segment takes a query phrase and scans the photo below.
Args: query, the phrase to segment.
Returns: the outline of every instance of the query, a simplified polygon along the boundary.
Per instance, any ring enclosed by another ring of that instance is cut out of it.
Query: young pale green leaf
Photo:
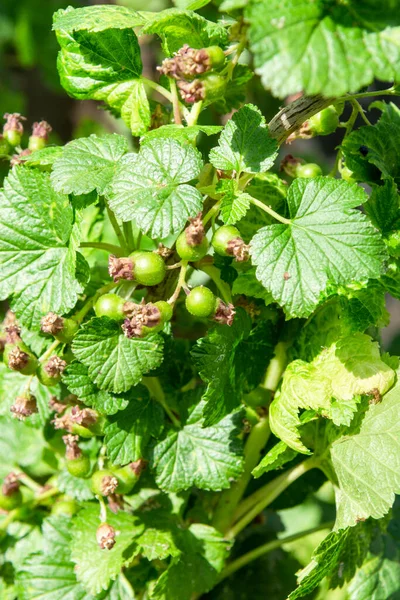
[[[232,326],[224,325],[218,325],[210,329],[206,337],[199,339],[192,351],[193,359],[201,377],[207,384],[207,388],[203,398],[207,403],[204,410],[205,425],[208,426],[216,423],[239,406],[243,395],[256,387],[262,379],[262,374],[272,357],[274,348],[274,328],[270,322],[260,322],[258,326],[251,330],[251,319],[245,311],[239,308],[237,312]]]
[[[221,217],[225,225],[234,225],[244,217],[249,209],[252,198],[250,195],[244,192],[238,192],[236,182],[230,179],[226,180],[222,179],[218,184],[216,188],[217,193],[223,193],[221,205]]]
[[[202,165],[201,155],[196,149],[185,143],[180,143],[174,139],[154,139],[142,146],[139,154],[128,154],[120,162],[115,176],[107,193],[110,206],[117,216],[124,222],[134,219],[143,232],[155,237],[162,238],[181,231],[189,217],[195,216],[202,209],[202,197],[199,191],[187,183],[199,176]]]
[[[55,25],[57,38],[61,48],[58,58],[58,68],[62,85],[71,96],[80,99],[91,99],[104,101],[113,113],[120,114],[134,135],[141,135],[146,131],[149,123],[149,106],[140,82],[142,67],[139,44],[132,26],[127,24],[124,28],[113,28],[111,24],[94,32],[89,28],[78,29],[68,23],[64,29],[62,17]]]
[[[54,516],[45,520],[43,524],[43,552],[31,555],[26,558],[17,573],[17,580],[18,598],[22,600],[39,600],[43,599],[50,600],[84,600],[88,597],[86,591],[77,581],[74,569],[75,564],[70,559],[70,545],[71,538],[69,517],[63,516]]]
[[[99,389],[93,382],[89,376],[87,366],[75,360],[67,367],[62,376],[63,383],[66,385],[69,391],[77,396],[79,400],[92,407],[102,414],[111,415],[126,408],[129,402],[129,394],[116,395]]]
[[[73,342],[72,349],[75,355],[88,369],[89,376],[100,389],[116,393],[125,392],[139,383],[144,374],[160,365],[162,361],[163,340],[158,334],[151,334],[143,338],[136,338],[128,339],[122,332],[120,325],[116,322],[106,317],[92,319],[80,329]]]
[[[88,7],[74,9],[70,6],[65,9],[61,9],[55,12],[53,18],[53,30],[71,33],[82,30],[94,33],[110,29],[123,29],[134,28],[144,24],[147,20],[144,14],[138,12],[122,6],[97,5]]]
[[[255,173],[266,171],[272,166],[277,155],[277,142],[269,134],[264,118],[258,108],[248,103],[234,114],[228,122],[220,136],[219,145],[210,151],[210,161],[215,168],[228,171]]]
[[[371,517],[378,519],[387,514],[395,499],[395,494],[400,493],[400,387],[397,383],[394,388],[385,395],[381,403],[375,405],[371,405],[361,425],[359,433],[355,435],[340,438],[332,444],[331,451],[332,460],[339,484],[337,492],[337,514],[335,528],[339,530],[349,526],[353,526],[359,521]]]
[[[284,442],[280,441],[272,447],[266,455],[262,459],[255,469],[253,469],[252,474],[256,479],[269,471],[278,469],[295,458],[297,454],[297,452],[291,448]]]
[[[398,80],[400,73],[400,51],[399,47],[400,29],[396,5],[390,0],[384,0],[381,4],[360,2],[343,3],[332,6],[329,0],[314,2],[307,0],[288,0],[283,4],[278,0],[249,3],[246,9],[246,19],[250,24],[249,34],[251,50],[254,54],[257,73],[261,76],[264,86],[276,96],[283,97],[302,90],[308,95],[320,93],[328,97],[337,97],[368,85],[376,78],[386,81]],[[357,60],[349,61],[348,56],[356,56]]]
[[[309,452],[301,441],[298,429],[300,422],[298,414],[300,408],[314,409],[333,421],[337,425],[350,425],[351,418],[357,408],[357,401],[353,401],[358,395],[371,393],[376,389],[383,395],[394,384],[395,372],[381,359],[378,344],[365,334],[358,333],[341,339],[323,351],[310,363],[299,360],[293,361],[286,369],[281,387],[270,407],[270,422],[272,431],[289,446],[299,452]],[[339,408],[343,402],[344,410]],[[332,403],[335,399],[338,404]]]
[[[210,526],[197,523],[190,526],[181,536],[182,555],[172,560],[169,567],[158,580],[152,594],[152,600],[190,600],[195,595],[202,594],[210,590],[215,584],[218,574],[222,570],[227,554],[227,545],[222,535]],[[186,585],[181,585],[184,580]]]
[[[188,489],[193,486],[203,489],[216,491],[228,488],[232,479],[237,479],[242,471],[243,467],[243,460],[241,444],[238,438],[238,415],[230,415],[221,420],[218,424],[211,427],[205,427],[202,416],[204,404],[202,401],[191,414],[183,428],[178,431],[171,430],[164,439],[156,444],[154,449],[153,462],[157,485],[163,490],[171,492],[177,492]]]
[[[57,158],[58,158],[62,155],[63,149],[61,146],[49,146],[42,149],[33,152],[25,156],[21,156],[19,160],[23,160],[23,164],[31,166],[51,167]]]
[[[107,551],[100,549],[96,540],[96,531],[100,524],[99,517],[99,510],[97,505],[90,505],[80,511],[73,521],[71,533],[72,540],[71,545],[71,557],[76,566],[77,578],[91,594],[98,594],[103,590],[107,589],[111,581],[116,579],[122,568],[129,563],[139,550],[135,540],[143,531],[143,525],[132,515],[119,511],[117,515],[107,511],[106,522],[114,528],[118,533],[114,547]]]
[[[287,200],[291,220],[286,224],[277,224],[261,228],[251,242],[252,261],[257,267],[257,277],[290,317],[305,317],[312,313],[329,281],[338,284],[378,277],[382,274],[384,261],[387,257],[385,246],[379,233],[361,212],[353,209],[365,201],[365,191],[356,185],[330,178],[319,177],[314,179],[296,179],[290,187]]]
[[[400,184],[400,169],[398,163],[398,157],[400,150],[400,109],[393,103],[375,102],[373,106],[383,111],[378,122],[373,126],[362,127],[355,131],[345,138],[342,147],[347,167],[352,170],[354,178],[362,182],[379,183],[382,175],[385,178],[393,178],[396,184]]]
[[[326,576],[329,580],[332,587],[342,586],[345,582],[351,580],[357,569],[363,562],[368,551],[371,540],[371,527],[369,523],[361,523],[353,528],[347,528],[337,532],[331,532],[322,542],[314,552],[310,563],[298,575],[298,587],[289,596],[288,600],[296,600],[311,593]]]
[[[64,148],[61,156],[54,162],[51,180],[54,190],[67,194],[87,194],[95,190],[100,194],[104,193],[105,189],[110,182],[116,170],[117,161],[128,151],[128,145],[125,137],[115,134],[109,134],[101,137],[93,135],[87,138],[81,138],[68,143]]]
[[[0,298],[4,299],[15,293],[14,308],[22,323],[29,327],[37,326],[41,317],[51,310],[62,314],[70,310],[76,303],[81,287],[75,276],[76,262],[75,243],[70,243],[73,223],[73,213],[67,196],[55,192],[50,185],[49,175],[22,167],[16,167],[4,181],[4,190],[0,194],[0,267],[1,271]]]
[[[149,19],[143,30],[143,34],[156,34],[162,39],[164,51],[170,55],[177,52],[185,43],[194,48],[201,48],[214,45],[218,45],[222,46],[228,44],[228,35],[227,30],[222,24],[209,21],[203,17],[189,10],[167,9],[158,13],[146,14]]]
[[[123,465],[144,457],[149,442],[152,437],[159,437],[164,424],[164,413],[160,405],[150,398],[147,389],[143,386],[138,386],[132,390],[134,397],[130,399],[127,408],[110,417],[104,431],[105,435],[104,440],[107,450],[107,455],[113,464]]]
[[[203,133],[208,136],[217,134],[223,129],[222,126],[202,125],[185,126],[173,124],[168,124],[149,131],[141,138],[141,145],[145,144],[150,140],[158,138],[167,139],[167,138],[176,139],[181,142],[185,142],[194,144],[199,134]]]

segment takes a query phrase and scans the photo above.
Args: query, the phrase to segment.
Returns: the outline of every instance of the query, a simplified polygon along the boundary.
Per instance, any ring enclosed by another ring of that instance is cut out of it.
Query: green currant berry
[[[153,286],[162,282],[166,273],[166,267],[163,259],[157,254],[153,252],[139,251],[135,251],[130,256],[133,261],[133,267],[134,279],[139,283],[146,286]]]
[[[93,473],[91,480],[91,485],[93,492],[97,495],[106,496],[115,493],[118,486],[118,481],[113,472],[109,470],[103,469],[104,470],[99,470]]]
[[[41,364],[38,369],[37,368],[36,374],[40,382],[44,385],[48,387],[50,387],[57,384],[60,380],[62,376],[52,377],[47,373],[47,372],[42,364]]]
[[[210,73],[205,76],[202,80],[204,88],[204,94],[207,104],[225,95],[226,92],[227,82],[226,78],[216,73]]]
[[[158,301],[154,303],[156,307],[160,310],[161,316],[161,321],[163,325],[166,321],[170,321],[173,315],[173,309],[171,305],[168,302],[164,301]]]
[[[132,470],[129,465],[125,466],[115,470],[114,474],[118,481],[118,486],[115,493],[123,495],[130,493],[138,480],[139,476],[135,474]]]
[[[9,143],[6,138],[4,138],[1,134],[0,136],[0,157],[5,157],[9,155],[11,150],[10,144]]]
[[[354,178],[354,174],[352,170],[350,169],[345,165],[344,164],[340,170],[341,178],[346,181],[350,183],[355,183],[356,181]]]
[[[9,495],[6,495],[0,492],[0,507],[1,509],[9,511],[15,508],[21,504],[23,499],[21,491],[19,489]]]
[[[223,50],[218,46],[211,46],[204,49],[208,55],[208,62],[212,68],[218,68],[222,66],[225,62],[226,57]]]
[[[186,233],[184,230],[177,239],[176,244],[176,248],[177,252],[181,259],[186,260],[192,262],[197,261],[204,257],[207,253],[209,246],[208,240],[205,236],[202,241],[199,245],[193,246],[189,245],[186,238]]]
[[[63,329],[54,335],[55,338],[63,343],[70,343],[73,339],[79,328],[78,323],[73,319],[67,318],[63,318]]]
[[[4,138],[8,141],[10,145],[14,147],[20,145],[22,137],[22,134],[18,131],[10,129],[4,132]]]
[[[66,459],[66,466],[69,473],[75,477],[80,478],[87,478],[90,474],[91,469],[91,465],[89,457],[84,454],[76,458],[70,459]]]
[[[236,227],[229,225],[225,225],[218,228],[213,235],[211,243],[216,253],[222,256],[229,256],[227,251],[229,242],[234,239],[240,237],[240,232]]]
[[[61,499],[54,504],[51,509],[51,515],[63,515],[72,516],[78,511],[78,506],[75,500],[71,499]]]
[[[41,137],[31,135],[29,139],[28,145],[28,149],[32,151],[32,152],[43,149],[46,145],[46,140]]]
[[[328,135],[332,133],[336,130],[339,125],[339,117],[337,112],[334,106],[329,106],[310,118],[309,121],[309,127],[312,133],[319,135]]]
[[[192,289],[188,296],[186,298],[186,308],[193,316],[206,318],[214,314],[216,307],[216,298],[209,288],[201,286],[199,286]]]
[[[296,172],[296,176],[302,178],[313,178],[318,177],[323,175],[321,167],[315,163],[305,163],[307,164],[302,164],[297,167]]]
[[[94,306],[94,309],[97,317],[105,316],[118,321],[124,318],[123,308],[125,300],[114,293],[109,293],[103,295],[99,297]]]
[[[11,369],[19,372],[24,375],[33,375],[38,367],[38,360],[30,351],[28,347],[21,341],[17,341],[16,343],[6,343],[4,348],[3,359],[4,363]]]

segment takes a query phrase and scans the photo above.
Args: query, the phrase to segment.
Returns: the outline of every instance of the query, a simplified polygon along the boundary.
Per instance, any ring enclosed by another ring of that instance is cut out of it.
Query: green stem
[[[174,119],[175,124],[182,125],[182,121],[181,114],[180,105],[177,88],[175,80],[171,79],[170,80],[171,94],[172,100]]]
[[[218,289],[224,302],[228,304],[232,303],[232,298],[231,291],[229,286],[226,282],[222,281],[221,276],[220,270],[216,267],[212,265],[204,264],[199,264],[198,268],[208,275],[214,283]]]
[[[149,87],[153,89],[166,98],[169,102],[173,103],[173,97],[171,93],[166,89],[159,84],[151,80],[144,77],[141,77],[142,82]]]
[[[287,355],[287,349],[289,345],[287,342],[281,342],[276,343],[275,349],[274,356],[271,360],[267,369],[264,380],[262,384],[262,387],[268,390],[275,392],[277,388],[284,371],[286,368],[288,360]]]
[[[216,509],[214,515],[212,523],[215,528],[224,533],[228,530],[231,524],[233,515],[237,505],[240,501],[251,478],[252,469],[259,463],[261,452],[267,443],[270,433],[269,421],[267,417],[263,417],[251,430],[245,445],[244,456],[244,470],[242,475],[239,480],[232,485],[229,490],[224,491],[221,495]]]
[[[142,381],[156,401],[161,405],[175,427],[181,429],[181,424],[168,405],[165,398],[165,395],[159,380],[158,377],[144,377]]]
[[[378,96],[385,95],[390,95],[399,96],[400,92],[396,91],[393,85],[392,87],[384,90],[381,90],[366,92],[354,94],[351,94],[351,98],[357,99],[360,98],[365,98]]]
[[[132,223],[130,221],[128,222],[123,222],[123,231],[129,252],[131,252],[135,249],[135,245],[132,227]]]
[[[350,101],[353,107],[357,108],[359,114],[364,121],[368,126],[372,126],[372,124],[366,116],[363,108],[357,100],[353,98],[351,98]]]
[[[18,476],[19,481],[24,485],[36,493],[40,490],[42,486],[40,485],[30,477],[18,466],[16,471],[19,471]]]
[[[196,125],[202,109],[203,101],[200,101],[195,103],[186,118],[187,124],[188,126],[192,126]]]
[[[121,247],[124,252],[124,253],[128,254],[128,250],[125,238],[115,216],[113,211],[109,208],[107,206],[107,212],[112,226],[116,234],[119,241]]]
[[[94,248],[103,250],[114,254],[119,257],[124,256],[124,250],[119,246],[103,242],[82,242],[80,245],[81,248]]]
[[[111,282],[98,289],[97,291],[83,306],[74,316],[73,319],[79,323],[81,323],[86,315],[91,309],[96,302],[99,297],[104,294],[109,292],[119,284],[119,282]]]
[[[43,363],[44,362],[48,359],[47,358],[51,356],[55,350],[60,344],[61,342],[58,340],[54,340],[52,344],[49,347],[39,359],[39,362]]]
[[[300,463],[276,478],[258,490],[253,494],[244,500],[239,506],[235,516],[237,520],[236,524],[232,527],[225,537],[228,539],[233,539],[256,517],[268,506],[292,483],[311,469],[317,467],[317,462],[313,457]]]
[[[274,218],[280,222],[284,224],[290,224],[292,220],[288,219],[287,219],[280,215],[270,207],[266,205],[260,201],[254,198],[249,198],[251,203],[269,214]]]
[[[188,266],[188,261],[182,261],[181,266],[180,272],[176,288],[172,296],[168,299],[168,303],[170,304],[174,304],[179,296],[180,292],[182,288],[185,284],[186,274]]]
[[[50,498],[54,496],[59,494],[61,492],[56,488],[54,487],[48,490],[47,490],[35,498],[34,503],[34,505],[37,505]]]
[[[241,556],[227,565],[218,578],[217,584],[219,583],[246,565],[260,557],[286,544],[296,541],[314,533],[326,529],[331,529],[333,525],[333,521],[329,522],[325,522],[312,528],[278,539],[266,543],[256,548]]]
[[[216,203],[209,211],[208,211],[203,219],[203,225],[205,226],[209,220],[216,216],[220,209],[221,204],[221,200],[217,202]]]

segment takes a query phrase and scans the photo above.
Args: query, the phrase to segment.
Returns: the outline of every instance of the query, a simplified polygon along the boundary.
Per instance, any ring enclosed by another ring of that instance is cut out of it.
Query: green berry
[[[15,508],[21,504],[23,499],[21,492],[19,489],[9,495],[6,495],[0,492],[0,508],[4,510],[9,511]]]
[[[40,363],[39,367],[36,372],[36,375],[41,383],[46,386],[49,387],[55,385],[59,382],[61,378],[60,376],[56,377],[51,377],[46,371],[43,365],[41,364]]]
[[[3,157],[5,157],[9,155],[11,150],[10,145],[6,138],[3,137],[5,136],[0,135],[0,158]]]
[[[67,318],[63,318],[63,329],[54,335],[56,339],[63,343],[70,343],[73,339],[79,328],[78,323],[73,319]]]
[[[209,73],[202,79],[204,90],[205,100],[209,103],[225,95],[226,92],[227,82],[226,78],[218,74],[214,73]]]
[[[307,164],[302,164],[297,167],[296,172],[296,176],[302,178],[313,178],[318,177],[323,175],[321,167],[315,163],[305,163]]]
[[[218,228],[213,235],[211,243],[216,253],[222,256],[229,256],[227,251],[229,242],[234,239],[240,237],[240,232],[236,227],[229,225],[225,225]]]
[[[114,474],[118,481],[118,485],[116,493],[122,495],[127,494],[132,491],[133,488],[139,478],[132,470],[129,465],[125,466],[115,470]]]
[[[43,149],[46,145],[46,141],[44,138],[32,135],[29,139],[28,145],[28,149],[32,151],[32,152]]]
[[[104,470],[99,470],[93,473],[91,480],[91,486],[94,494],[98,495],[105,496],[115,493],[118,485],[118,481],[115,476],[113,472],[109,470],[103,469]]]
[[[205,48],[209,58],[208,58],[210,66],[213,68],[218,68],[222,66],[225,62],[226,58],[223,50],[218,46],[212,46]]]
[[[173,315],[173,309],[171,305],[167,302],[165,301],[158,301],[153,304],[160,310],[161,316],[161,321],[163,325],[165,322],[170,321]]]
[[[341,178],[346,181],[350,183],[354,183],[357,181],[354,179],[354,175],[353,171],[346,166],[344,164],[340,170]]]
[[[308,122],[311,132],[317,135],[328,135],[332,133],[336,130],[339,125],[339,117],[337,112],[334,106],[329,106],[310,118]]]
[[[188,296],[186,298],[186,308],[193,316],[206,318],[214,314],[216,307],[216,298],[209,288],[201,286],[199,286],[192,289]]]
[[[185,231],[181,233],[176,242],[176,248],[177,252],[181,259],[191,262],[197,261],[204,257],[207,253],[209,246],[208,240],[205,236],[202,241],[199,245],[193,246],[189,245],[186,238],[186,233]]]
[[[91,465],[89,457],[83,454],[81,456],[73,459],[66,459],[66,466],[69,473],[75,477],[80,478],[87,478],[90,474],[91,469]]]
[[[21,340],[15,343],[6,343],[4,348],[3,359],[4,363],[11,369],[19,372],[24,375],[31,375],[35,373],[38,367],[38,359],[31,353],[29,349]]]
[[[22,137],[22,135],[19,131],[13,130],[12,129],[4,132],[4,138],[8,141],[10,145],[14,147],[20,145]]]
[[[103,295],[99,297],[94,306],[94,310],[97,317],[105,316],[115,320],[122,320],[124,317],[123,308],[125,300],[116,294],[114,293],[109,293]]]
[[[163,259],[157,254],[153,252],[139,251],[135,251],[130,256],[133,261],[133,267],[134,279],[139,283],[146,286],[153,286],[162,282],[166,273],[166,267]]]
[[[71,499],[61,499],[54,504],[51,509],[51,515],[63,515],[72,516],[78,511],[78,506],[75,500]]]

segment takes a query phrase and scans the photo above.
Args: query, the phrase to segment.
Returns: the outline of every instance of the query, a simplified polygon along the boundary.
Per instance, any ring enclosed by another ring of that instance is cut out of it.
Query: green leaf
[[[390,0],[386,0],[379,5],[355,0],[345,4],[333,4],[327,0],[312,2],[308,0],[288,0],[283,4],[278,0],[248,4],[245,14],[249,25],[250,48],[255,58],[256,72],[261,76],[264,86],[276,96],[281,97],[301,91],[308,95],[320,93],[328,97],[338,97],[348,92],[355,92],[361,87],[369,85],[376,78],[386,81],[398,80],[400,73],[400,56],[397,6]],[[357,61],[349,61],[348,56],[357,56]]]
[[[216,491],[228,488],[232,479],[237,479],[242,472],[243,462],[241,444],[238,438],[238,415],[229,415],[212,427],[204,427],[202,412],[205,403],[200,403],[191,414],[183,428],[178,431],[171,430],[164,439],[156,444],[154,449],[153,464],[157,484],[163,491],[176,492],[188,489],[193,486],[203,489]]]
[[[159,436],[164,424],[164,412],[160,405],[150,398],[147,389],[143,386],[138,386],[132,390],[135,397],[130,399],[127,408],[110,417],[104,431],[105,435],[104,440],[107,450],[107,455],[113,464],[123,465],[144,457],[146,449],[151,438]]]
[[[216,189],[216,193],[222,193],[221,213],[221,217],[225,225],[234,225],[244,217],[249,209],[252,198],[249,194],[238,191],[236,181],[229,179],[227,180],[223,179],[218,182]]]
[[[65,468],[58,473],[57,480],[57,485],[61,492],[79,501],[93,500],[95,496],[94,495],[91,486],[91,480],[89,479],[79,478],[71,475],[67,469]]]
[[[224,325],[217,325],[211,328],[206,337],[199,339],[192,351],[193,359],[201,377],[207,384],[207,388],[203,398],[207,403],[204,410],[205,426],[213,425],[226,415],[239,406],[243,395],[256,387],[260,382],[265,369],[273,355],[274,343],[274,329],[271,323],[267,321],[261,321],[257,327],[251,329],[251,320],[245,310],[238,308],[232,326]]]
[[[270,407],[270,423],[272,431],[289,446],[299,452],[308,453],[307,449],[300,440],[298,429],[300,422],[298,414],[300,408],[312,409],[333,420],[336,425],[350,425],[350,420],[357,408],[355,398],[360,395],[370,393],[376,388],[382,395],[394,384],[395,372],[380,359],[379,344],[364,334],[358,333],[341,339],[322,352],[310,364],[298,359],[290,363],[284,374],[282,385]],[[344,404],[344,410],[340,410],[340,404]],[[332,401],[339,402],[339,406]]]
[[[122,6],[93,6],[75,9],[70,6],[64,10],[62,9],[55,12],[53,18],[53,29],[56,31],[64,31],[68,33],[72,33],[76,31],[85,30],[93,33],[103,31],[109,29],[123,29],[134,28],[145,23],[146,19],[145,15],[138,12]]]
[[[210,526],[201,524],[192,524],[181,538],[183,554],[178,558],[173,558],[167,571],[163,573],[156,583],[151,597],[155,600],[190,600],[194,594],[200,595],[210,590],[215,584],[218,574],[222,570],[227,554],[227,545],[222,535]],[[185,585],[181,585],[184,580]]]
[[[234,295],[241,294],[250,297],[263,299],[267,306],[273,302],[272,296],[258,280],[256,277],[256,271],[255,267],[252,267],[245,271],[239,272],[238,276],[233,283],[232,292]]]
[[[19,157],[23,160],[23,164],[30,166],[51,167],[56,159],[62,155],[63,149],[61,146],[49,146],[42,149],[35,151],[28,155]]]
[[[135,385],[139,383],[144,374],[160,365],[162,361],[162,354],[163,340],[158,334],[151,334],[144,338],[137,338],[129,339],[122,333],[120,325],[116,322],[106,317],[94,318],[83,326],[75,336],[72,346],[72,350],[75,355],[88,369],[89,376],[100,389],[118,393],[125,392]]]
[[[378,122],[373,126],[362,127],[355,131],[345,138],[342,147],[346,162],[346,166],[353,171],[353,177],[362,182],[379,183],[381,174],[384,178],[393,178],[398,186],[400,182],[400,171],[397,158],[400,151],[400,109],[392,103],[376,102],[372,105],[383,112]],[[369,151],[365,154],[360,152],[360,146],[365,146]]]
[[[137,542],[140,548],[139,552],[150,561],[158,559],[163,560],[170,556],[175,557],[181,554],[178,541],[181,534],[181,531],[178,520],[170,515],[165,509],[160,508],[147,511],[143,511],[140,515],[140,519],[144,526],[144,531],[137,540]]]
[[[98,194],[103,194],[107,186],[115,173],[117,162],[128,150],[128,144],[125,137],[115,134],[109,134],[102,137],[92,135],[87,138],[81,138],[68,143],[64,148],[62,154],[54,163],[51,181],[55,190],[66,194],[87,194],[95,189]]]
[[[224,95],[217,98],[212,107],[220,114],[225,115],[231,112],[234,108],[238,109],[242,106],[246,99],[246,91],[248,82],[253,78],[254,74],[252,70],[246,65],[242,64],[238,64],[234,67],[229,84],[224,91]]]
[[[312,313],[329,281],[339,284],[371,278],[378,278],[383,271],[383,263],[387,255],[381,236],[365,216],[353,208],[365,202],[365,191],[356,185],[330,178],[319,177],[311,180],[298,178],[290,186],[287,198],[291,221],[287,224],[277,224],[261,228],[251,242],[253,263],[257,266],[256,275],[277,302],[282,306],[289,317],[305,317]]]
[[[177,52],[185,43],[194,48],[201,48],[216,45],[222,46],[228,44],[228,35],[227,30],[222,24],[209,21],[194,12],[187,10],[181,10],[173,8],[152,14],[148,22],[143,29],[143,34],[157,34],[161,39],[163,43],[163,48],[166,53],[170,55]]]
[[[56,193],[51,187],[48,175],[35,170],[17,166],[4,181],[4,190],[0,194],[0,267],[1,271],[0,298],[4,299],[14,293],[14,309],[22,323],[28,327],[37,326],[42,316],[51,310],[62,314],[67,312],[75,305],[81,288],[75,277],[76,255],[73,244],[69,244],[73,221],[73,214],[67,196]]]
[[[346,296],[340,296],[340,302],[342,310],[341,319],[341,328],[344,333],[351,333],[359,331],[364,331],[370,326],[385,326],[389,321],[388,314],[385,307],[386,303],[384,286],[375,281],[371,281],[367,286],[355,291],[348,290]]]
[[[79,400],[92,407],[103,414],[112,415],[121,410],[125,409],[128,405],[129,399],[129,395],[115,395],[100,389],[93,383],[88,374],[88,368],[83,364],[76,361],[69,364],[62,376],[63,383],[66,385],[69,391],[77,396]]]
[[[43,526],[44,549],[42,553],[32,554],[26,558],[17,573],[18,596],[20,600],[58,600],[83,600],[88,598],[86,591],[77,581],[74,569],[74,565],[71,561],[69,544],[71,539],[70,528],[70,518],[65,516],[52,516],[44,521]]]
[[[61,48],[58,58],[58,68],[62,85],[70,96],[80,99],[104,100],[113,113],[120,115],[129,127],[134,135],[142,135],[149,125],[149,109],[140,80],[142,65],[137,37],[129,22],[122,28],[114,28],[111,21],[105,29],[106,21],[102,20],[102,24],[93,31],[91,27],[92,20],[87,28],[79,28],[69,22],[71,16],[74,22],[78,16],[68,15],[66,26],[63,25],[63,18],[56,19],[55,25],[57,38]],[[134,22],[136,13],[132,13]]]
[[[173,0],[174,5],[178,8],[180,9],[191,10],[198,10],[209,3],[211,1],[209,0]]]
[[[272,166],[277,155],[277,142],[269,134],[264,118],[259,110],[251,104],[247,104],[234,114],[228,122],[220,136],[219,145],[210,151],[210,161],[215,168],[228,171],[255,173],[266,171]]]
[[[374,186],[371,196],[364,206],[365,212],[369,217],[374,226],[378,228],[384,233],[390,232],[393,228],[397,226],[397,222],[400,217],[400,210],[399,195],[394,180],[390,178],[384,182],[383,186]]]
[[[296,600],[308,594],[318,586],[324,577],[328,577],[332,587],[341,586],[353,577],[358,566],[362,564],[368,550],[371,539],[371,529],[369,524],[361,523],[353,528],[347,528],[338,532],[331,532],[318,547],[313,554],[310,564],[298,574],[298,587],[289,596],[289,600]]]
[[[256,479],[269,471],[278,469],[295,458],[297,454],[297,452],[291,448],[284,442],[280,441],[272,447],[266,455],[262,459],[258,465],[253,469],[252,474]]]
[[[76,565],[77,578],[91,594],[99,594],[102,590],[106,590],[112,580],[116,579],[122,568],[127,565],[138,552],[138,547],[134,539],[143,532],[143,527],[136,518],[129,514],[119,511],[117,515],[107,511],[106,522],[114,528],[118,533],[114,547],[107,551],[100,549],[96,540],[96,531],[100,524],[99,517],[99,510],[97,505],[91,505],[79,512],[77,516],[73,519],[71,535],[72,536],[71,551],[72,560]]]
[[[115,176],[108,191],[109,203],[116,216],[123,221],[135,220],[143,232],[153,237],[164,237],[181,231],[189,217],[195,216],[202,208],[202,197],[199,191],[187,183],[198,177],[202,166],[201,154],[193,147],[173,139],[154,139],[142,146],[139,154],[128,154],[120,162]]]
[[[339,485],[337,492],[337,514],[335,528],[340,529],[350,526],[354,526],[357,522],[371,516],[375,519],[382,518],[389,510],[394,502],[395,494],[400,492],[400,387],[397,383],[394,388],[386,394],[380,404],[370,406],[357,434],[340,438],[332,444],[331,451],[332,462],[336,473]]]
[[[181,125],[172,124],[168,124],[149,131],[145,133],[141,140],[141,145],[145,144],[150,140],[159,138],[166,139],[166,138],[175,139],[181,142],[185,142],[194,143],[201,132],[208,136],[218,134],[223,128],[222,126],[198,125],[189,126],[185,127]]]

